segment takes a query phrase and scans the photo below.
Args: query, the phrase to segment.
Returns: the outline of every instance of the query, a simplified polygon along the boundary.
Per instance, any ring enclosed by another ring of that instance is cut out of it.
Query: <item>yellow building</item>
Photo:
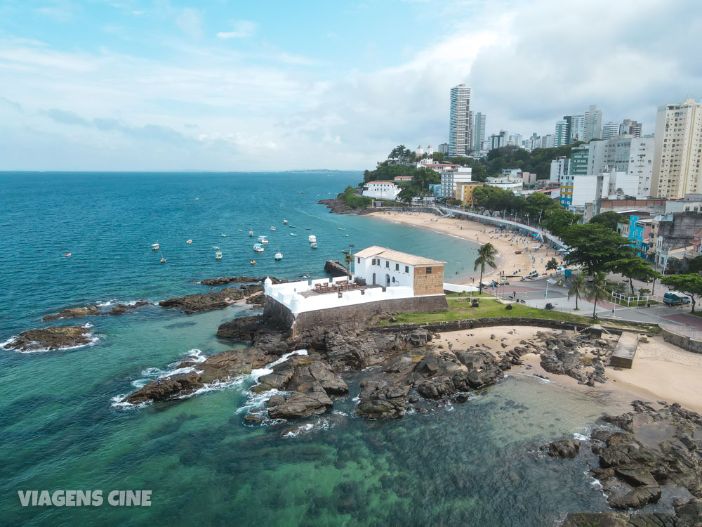
[[[463,204],[471,206],[473,205],[473,194],[475,189],[484,184],[481,182],[461,182],[457,183],[456,182],[455,199],[460,200]]]

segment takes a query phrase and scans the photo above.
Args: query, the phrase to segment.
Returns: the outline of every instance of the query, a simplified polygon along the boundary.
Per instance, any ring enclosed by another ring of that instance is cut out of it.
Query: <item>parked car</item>
[[[669,306],[685,305],[691,302],[690,298],[686,295],[680,292],[674,291],[669,291],[664,293],[663,300],[664,303]]]

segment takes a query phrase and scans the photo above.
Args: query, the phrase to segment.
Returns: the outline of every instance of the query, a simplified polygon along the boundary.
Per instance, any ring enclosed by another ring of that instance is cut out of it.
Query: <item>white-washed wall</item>
[[[337,307],[341,307],[377,301],[407,298],[413,297],[413,289],[409,287],[397,286],[385,288],[385,292],[381,287],[359,290],[343,291],[340,298],[338,293],[328,293],[303,297],[300,293],[306,291],[313,290],[315,284],[329,283],[329,279],[317,279],[310,282],[303,281],[272,285],[266,282],[263,287],[266,295],[287,307],[295,315],[304,312]],[[346,279],[343,277],[333,279],[335,283]]]

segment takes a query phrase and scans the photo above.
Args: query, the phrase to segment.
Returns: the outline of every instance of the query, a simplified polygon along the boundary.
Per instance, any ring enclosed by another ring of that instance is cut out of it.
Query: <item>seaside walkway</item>
[[[469,220],[489,225],[507,228],[531,236],[535,239],[543,241],[559,251],[566,252],[569,248],[562,240],[550,233],[541,229],[517,222],[497,217],[490,216],[449,207],[435,205],[432,209],[437,213],[443,216],[453,215],[462,217]]]

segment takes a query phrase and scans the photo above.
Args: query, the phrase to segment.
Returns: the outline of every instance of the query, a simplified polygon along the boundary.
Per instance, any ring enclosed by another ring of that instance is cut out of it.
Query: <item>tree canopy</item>
[[[689,273],[691,274],[682,274],[666,276],[660,281],[666,285],[689,296],[691,299],[691,312],[695,313],[696,300],[702,293],[702,276],[698,274]]]
[[[599,224],[604,226],[610,229],[615,231],[617,230],[617,226],[622,216],[616,212],[612,211],[608,211],[594,216],[589,223],[594,224]]]
[[[572,249],[566,256],[566,261],[571,264],[578,264],[584,266],[589,275],[606,270],[608,264],[612,262],[626,257],[633,256],[633,251],[626,244],[626,240],[615,232],[599,224],[580,224],[571,226],[563,231],[561,238]]]

